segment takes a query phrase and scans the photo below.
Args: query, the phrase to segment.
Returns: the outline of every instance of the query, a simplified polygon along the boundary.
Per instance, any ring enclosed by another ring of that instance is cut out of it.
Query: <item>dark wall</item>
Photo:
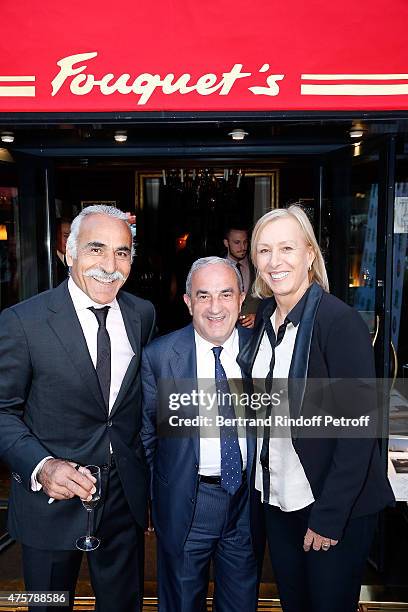
[[[117,202],[117,207],[124,211],[135,211],[135,170],[119,168],[98,170],[90,168],[76,169],[70,168],[69,170],[57,169],[55,176],[55,196],[63,202],[62,216],[71,216],[79,212],[82,200],[113,200]]]

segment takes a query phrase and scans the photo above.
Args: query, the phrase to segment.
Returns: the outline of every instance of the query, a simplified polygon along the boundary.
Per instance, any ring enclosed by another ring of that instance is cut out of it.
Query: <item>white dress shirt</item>
[[[221,457],[219,428],[215,428],[210,431],[206,428],[201,429],[200,442],[199,474],[209,476],[221,476]],[[195,336],[198,388],[208,392],[209,385],[214,393],[215,391],[214,383],[215,377],[215,359],[212,349],[215,345],[204,339],[195,331]],[[239,332],[235,329],[223,345],[223,349],[220,355],[220,360],[228,379],[241,379],[242,375],[241,370],[236,361],[239,350]],[[247,459],[247,450],[245,430],[238,428],[239,442],[243,464],[243,468],[245,471]],[[199,404],[199,416],[213,416],[219,412],[216,406],[214,411],[209,412],[206,405]],[[233,388],[229,389],[233,394]]]
[[[262,501],[278,507],[283,511],[293,511],[301,509],[313,503],[314,499],[310,485],[298,456],[293,446],[290,428],[278,427],[284,437],[278,437],[271,435],[269,442],[269,460],[270,494],[269,499],[264,499],[262,467],[260,461],[260,454],[264,437],[258,438],[255,483],[255,487],[262,493]],[[298,327],[288,322],[282,341],[275,347],[275,363],[273,373],[274,382],[280,379],[287,380],[297,333]],[[253,378],[265,380],[268,373],[272,354],[272,348],[265,330],[253,368]],[[285,393],[278,409],[281,416],[290,416],[286,393]],[[275,322],[276,309],[271,318],[272,324],[276,335]],[[273,385],[272,394],[276,391]]]
[[[110,306],[106,321],[106,327],[110,337],[111,347],[111,380],[109,400],[109,412],[110,412],[118,394],[124,377],[134,353],[130,344],[126,331],[121,311],[118,303],[116,299],[106,305]],[[106,306],[94,302],[76,285],[72,278],[68,279],[68,289],[72,299],[76,313],[82,328],[93,365],[96,367],[97,355],[97,335],[99,327],[96,317],[88,307],[100,308]]]
[[[127,335],[121,311],[118,303],[116,299],[106,305],[110,306],[106,321],[106,327],[111,341],[111,380],[109,400],[109,413],[112,408],[119,392],[122,382],[134,354]],[[95,315],[88,307],[100,308],[106,306],[94,302],[76,285],[72,278],[68,279],[68,289],[85,338],[89,353],[94,367],[96,367],[97,355],[97,336],[99,325]],[[35,478],[47,459],[53,457],[46,457],[36,467],[32,474],[31,481],[31,488],[35,491],[41,490],[42,486]]]
[[[67,266],[66,257],[65,259],[65,254],[58,250],[57,251],[57,255],[60,260],[64,265],[65,266]]]

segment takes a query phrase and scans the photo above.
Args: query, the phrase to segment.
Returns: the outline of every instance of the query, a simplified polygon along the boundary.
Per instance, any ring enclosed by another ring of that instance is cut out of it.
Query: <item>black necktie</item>
[[[284,322],[282,324],[279,328],[277,337],[276,337],[270,318],[264,318],[265,330],[267,334],[272,350],[272,355],[270,363],[269,370],[265,383],[266,392],[270,395],[272,387],[273,371],[275,363],[275,349],[281,342],[284,336],[289,320],[285,318]]]
[[[103,397],[108,410],[109,408],[109,400],[111,376],[111,344],[109,335],[106,326],[106,319],[110,306],[105,306],[101,308],[89,307],[89,310],[96,316],[99,326],[97,337],[97,354],[96,371]]]
[[[231,495],[235,494],[241,485],[242,481],[242,461],[236,425],[227,426],[223,424],[220,428],[221,464],[221,487]],[[228,380],[224,369],[219,358],[224,347],[218,346],[212,348],[215,360],[215,377],[216,389],[219,400],[219,415],[224,417],[224,419],[235,419],[235,414],[234,407],[232,401]]]
[[[242,266],[238,261],[236,264],[236,267],[240,275],[242,283],[242,290],[245,291],[244,282],[242,271]]]
[[[277,338],[276,336],[271,321],[269,317],[265,317],[264,321],[265,325],[265,329],[272,349],[272,355],[269,368],[269,371],[265,381],[265,390],[270,396],[272,388],[273,373],[275,362],[275,349],[281,342],[284,336],[289,321],[287,317],[279,328]],[[264,431],[263,442],[260,455],[260,461],[264,469],[269,472],[269,452],[270,428],[265,427]],[[270,417],[272,413],[272,402],[270,402],[265,415],[266,418]]]

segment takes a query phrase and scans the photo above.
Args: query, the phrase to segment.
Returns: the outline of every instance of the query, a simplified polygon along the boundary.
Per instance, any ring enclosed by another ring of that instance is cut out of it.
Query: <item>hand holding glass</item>
[[[86,536],[82,536],[76,540],[76,547],[83,551],[91,551],[97,549],[101,540],[91,534],[93,515],[93,511],[99,502],[101,495],[101,478],[100,467],[93,465],[87,465],[85,467],[95,479],[95,491],[92,495],[92,497],[89,501],[85,500],[81,500],[83,505],[88,513],[87,532]]]

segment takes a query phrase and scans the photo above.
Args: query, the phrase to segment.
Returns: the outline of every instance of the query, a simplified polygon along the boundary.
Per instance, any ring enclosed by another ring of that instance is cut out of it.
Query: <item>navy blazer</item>
[[[349,518],[372,514],[395,502],[394,496],[380,459],[379,447],[376,439],[324,438],[293,437],[293,444],[301,462],[315,498],[310,514],[309,527],[321,535],[339,540]],[[375,379],[374,357],[368,328],[357,311],[313,283],[306,294],[298,312],[299,324],[289,375],[289,404],[291,416],[296,417],[302,412],[307,394],[307,379]],[[265,328],[264,315],[271,316],[276,307],[275,298],[261,300],[251,340],[240,352],[237,360],[245,374],[250,376]],[[367,402],[367,398],[361,386],[361,403]],[[291,379],[296,381],[291,395]],[[345,404],[343,414],[347,414],[348,408]]]
[[[130,343],[135,354],[129,365],[116,400],[109,415],[105,404],[97,377],[77,315],[65,281],[55,289],[43,293],[3,311],[0,317],[0,457],[9,465],[13,474],[9,508],[9,530],[14,538],[31,547],[57,550],[75,548],[75,539],[83,534],[86,526],[86,514],[78,498],[54,502],[51,506],[45,493],[31,491],[31,474],[38,463],[48,455],[72,460],[83,465],[90,464],[103,465],[109,462],[111,443],[126,497],[135,519],[144,527],[146,520],[148,470],[139,433],[141,426],[141,400],[140,367],[141,348],[151,338],[155,325],[155,312],[151,303],[121,291],[117,297]]]
[[[171,554],[181,553],[193,519],[199,478],[199,434],[181,437],[158,437],[156,418],[159,409],[158,402],[158,385],[160,380],[174,381],[175,388],[188,379],[193,382],[197,380],[194,329],[191,324],[186,327],[154,340],[143,350],[142,361],[143,416],[142,438],[148,462],[152,470],[152,508],[154,525],[163,547]],[[257,552],[263,547],[259,497],[258,493],[251,487],[250,517],[254,547]],[[256,438],[247,436],[247,482],[250,483],[252,477],[256,446]],[[250,339],[251,331],[238,326],[240,348]],[[186,391],[185,384],[179,391]]]

